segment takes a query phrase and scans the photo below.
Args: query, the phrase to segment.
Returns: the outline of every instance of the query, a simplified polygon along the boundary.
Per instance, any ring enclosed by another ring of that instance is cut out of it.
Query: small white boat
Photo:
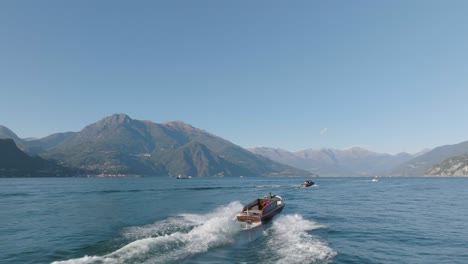
[[[192,176],[180,175],[179,175],[175,178],[178,179],[188,179],[192,178]]]

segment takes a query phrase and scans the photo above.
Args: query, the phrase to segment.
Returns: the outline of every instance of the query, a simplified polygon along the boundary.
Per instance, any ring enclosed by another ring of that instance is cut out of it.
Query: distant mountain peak
[[[374,152],[364,148],[358,146],[354,146],[352,147],[345,150],[344,149],[344,153],[353,154],[351,155],[366,156],[382,155],[384,154]]]
[[[125,114],[113,114],[113,115],[106,117],[100,121],[105,121],[113,123],[121,124],[128,123],[134,120],[127,115]]]
[[[93,127],[99,127],[104,128],[111,127],[128,124],[134,121],[134,120],[127,115],[125,114],[113,114],[113,115],[105,117],[95,123],[88,125],[85,129]]]
[[[82,129],[80,133],[78,133],[78,137],[88,137],[93,140],[95,139],[104,132],[106,133],[117,129],[121,127],[128,127],[132,125],[135,121],[126,114],[114,114],[109,116],[105,117],[98,121],[89,125]]]
[[[260,146],[258,147],[246,148],[249,150],[254,150],[252,151],[258,150],[275,151],[287,151],[287,150],[280,148]]]
[[[173,120],[175,121],[170,121],[162,123],[162,125],[167,126],[165,127],[170,127],[180,129],[187,131],[191,130],[195,130],[198,128],[196,128],[191,125],[184,122],[180,120]]]
[[[180,120],[171,120],[173,121],[169,121],[162,123],[165,125],[186,125],[190,126],[190,125]]]
[[[0,138],[11,138],[15,140],[19,140],[19,137],[12,131],[8,128],[2,125],[0,125]]]

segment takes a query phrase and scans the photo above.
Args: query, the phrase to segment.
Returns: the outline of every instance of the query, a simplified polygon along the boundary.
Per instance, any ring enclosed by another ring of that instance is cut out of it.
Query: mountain
[[[31,176],[35,177],[40,176],[55,176],[59,175],[63,176],[70,175],[73,171],[58,165],[54,162],[43,159],[39,157],[32,157],[20,150],[15,143],[13,139],[0,139],[0,177],[18,177]]]
[[[304,169],[322,176],[370,176],[386,174],[392,168],[411,159],[413,156],[406,153],[402,153],[395,155],[385,154],[373,152],[359,147],[355,147],[345,150],[340,150],[327,148],[315,149],[308,149],[295,152],[290,152],[285,150],[262,147],[260,148],[248,149],[252,152],[269,158],[275,161],[299,168]]]
[[[252,153],[230,142],[219,137],[180,121],[174,121],[160,124],[149,121],[135,120],[124,114],[114,114],[87,126],[79,132],[59,133],[38,140],[28,141],[30,148],[35,148],[44,158],[57,160],[67,166],[84,170],[92,174],[109,174],[162,175],[223,176],[244,176],[305,175],[312,175],[309,172],[278,163],[266,158]]]
[[[468,141],[467,141],[452,145],[447,145],[434,148],[434,149],[404,163],[392,170],[391,175],[398,176],[421,176],[426,175],[428,171],[430,171],[433,166],[446,160],[450,158],[464,155],[468,153]]]
[[[29,139],[23,139],[19,137],[12,131],[8,128],[4,126],[0,125],[0,139],[13,139],[15,143],[18,147],[21,150],[31,155],[35,155],[45,152],[44,148],[48,147],[47,146],[47,142],[51,140],[47,139],[50,137],[56,137],[55,134],[41,140],[37,139],[27,138]],[[68,134],[66,133],[61,133],[64,134]]]
[[[15,133],[8,128],[4,126],[0,125],[0,139],[3,139],[10,138],[16,141],[22,141]]]
[[[63,133],[56,133],[40,139],[36,139],[30,140],[27,143],[29,147],[29,151],[33,151],[35,155],[36,154],[39,154],[45,152],[54,148],[61,143],[76,134],[76,132],[65,132]]]
[[[426,173],[426,175],[437,176],[468,176],[468,155],[460,155],[462,156],[457,156],[449,158],[445,160],[440,163],[433,165]]]
[[[20,138],[12,131],[8,128],[4,126],[0,125],[0,139],[13,139],[16,145],[22,150],[27,152],[28,147],[25,142],[25,141]]]

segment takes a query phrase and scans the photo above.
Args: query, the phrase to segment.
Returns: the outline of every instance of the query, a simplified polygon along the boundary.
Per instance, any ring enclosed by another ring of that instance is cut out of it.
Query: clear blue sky
[[[171,120],[180,120],[213,133],[244,147],[266,146],[295,150],[324,147],[343,148],[362,146],[378,152],[416,152],[422,149],[468,140],[468,1],[393,0],[389,1],[311,1],[114,1],[37,1],[7,0],[0,3],[0,124],[7,126],[21,137],[42,137],[56,132],[79,131],[85,126],[113,113],[125,113],[136,119],[150,120],[159,123]]]

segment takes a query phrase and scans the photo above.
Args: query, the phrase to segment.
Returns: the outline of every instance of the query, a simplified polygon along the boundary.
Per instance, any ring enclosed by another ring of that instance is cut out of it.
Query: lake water
[[[289,263],[468,263],[468,178],[382,178],[376,183],[367,178],[315,178],[317,185],[309,188],[300,188],[301,178],[195,178],[186,180],[149,178],[32,178],[0,179],[0,263]],[[233,219],[244,203],[270,193],[282,196],[286,204],[283,212],[265,224],[245,231]]]

